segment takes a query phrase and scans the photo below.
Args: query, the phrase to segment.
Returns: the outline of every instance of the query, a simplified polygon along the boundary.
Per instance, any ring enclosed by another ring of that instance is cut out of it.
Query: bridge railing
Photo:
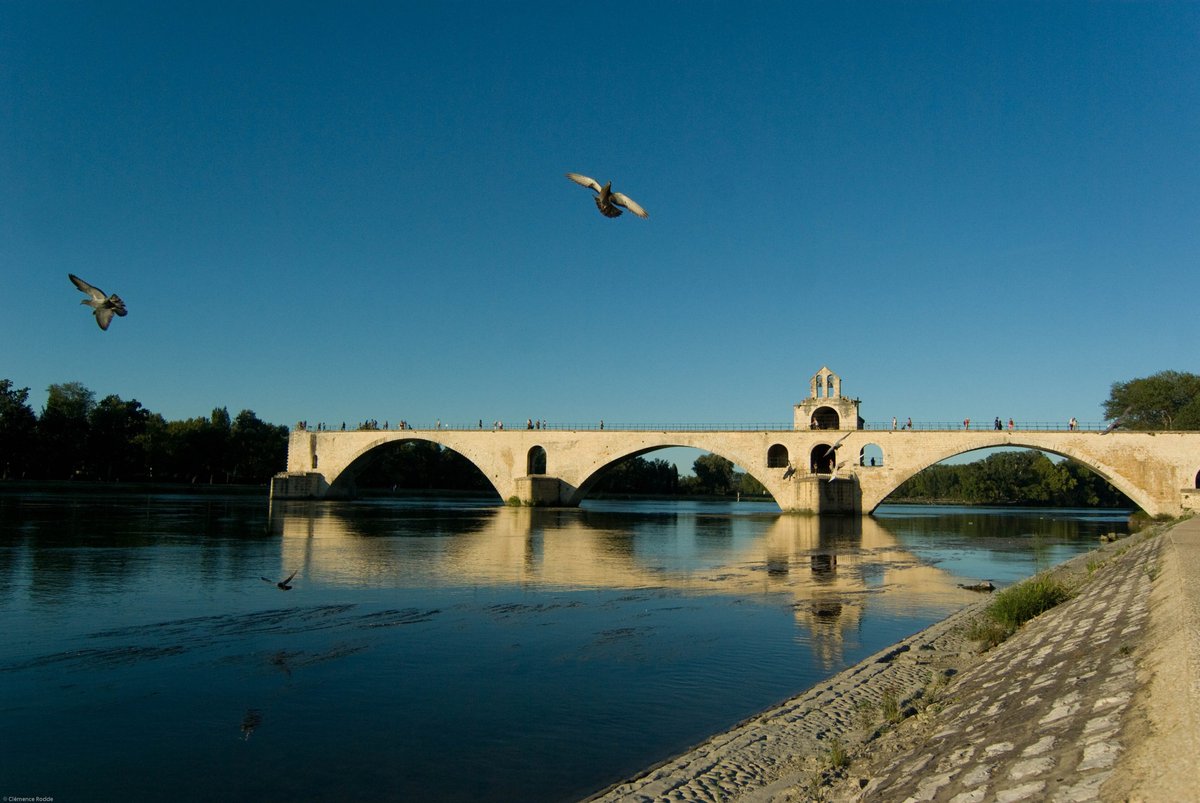
[[[971,419],[968,427],[963,421],[953,422],[912,422],[911,430],[930,431],[1010,431],[1007,421],[1001,421],[1001,427],[996,428],[994,420],[977,420]],[[1012,431],[1072,431],[1068,421],[1014,421]],[[868,422],[863,425],[864,430],[903,430],[909,428],[903,420],[894,424],[888,422]],[[1102,431],[1108,427],[1108,422],[1076,422],[1075,431]]]
[[[705,432],[745,432],[749,431],[770,432],[791,431],[795,428],[791,422],[728,423],[654,423],[602,422],[537,423],[533,428],[557,431]],[[864,422],[862,431],[898,431],[910,429],[916,431],[996,431],[994,421],[971,421],[968,428],[961,422],[912,422],[911,427],[904,421]],[[490,422],[476,423],[445,423],[441,422],[410,424],[405,428],[416,431],[455,431],[524,430],[530,428],[523,422],[498,426]],[[1070,431],[1067,421],[1015,421],[1011,430],[1005,420],[1001,426],[1002,431]],[[345,426],[344,431],[377,430],[382,431],[400,431],[399,424],[370,422],[366,425]],[[1078,422],[1074,429],[1078,431],[1103,431],[1109,425],[1105,422]],[[311,431],[343,431],[343,426],[314,425],[310,423],[305,428]]]

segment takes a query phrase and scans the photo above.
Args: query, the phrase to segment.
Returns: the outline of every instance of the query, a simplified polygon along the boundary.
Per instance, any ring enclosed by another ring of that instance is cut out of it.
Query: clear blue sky
[[[1200,198],[1200,3],[331,3],[5,2],[0,5],[0,281],[7,307],[0,324],[0,376],[28,388],[39,412],[49,384],[79,380],[102,397],[113,392],[173,419],[250,408],[267,421],[514,422],[786,422],[822,364],[839,373],[868,420],[1097,419],[1111,383],[1169,369],[1196,371]],[[604,219],[567,170],[611,181],[647,209],[651,219]],[[101,333],[66,276],[70,271],[125,299],[130,313]]]

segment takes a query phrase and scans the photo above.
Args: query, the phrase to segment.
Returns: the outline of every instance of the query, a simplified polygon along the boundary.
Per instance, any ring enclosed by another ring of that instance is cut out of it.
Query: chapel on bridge
[[[860,399],[841,396],[841,378],[827,367],[822,367],[810,380],[810,397],[798,404],[794,405],[794,429],[849,430],[862,429],[863,421],[859,414]]]

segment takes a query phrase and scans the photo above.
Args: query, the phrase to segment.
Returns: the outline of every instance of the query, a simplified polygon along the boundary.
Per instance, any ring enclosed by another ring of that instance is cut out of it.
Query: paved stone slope
[[[763,713],[642,774],[588,799],[605,803],[664,801],[710,801],[745,800],[747,795],[787,794],[789,789],[814,777],[817,757],[827,755],[832,738],[837,738],[851,748],[866,735],[862,721],[865,710],[878,711],[885,694],[903,700],[919,694],[933,674],[971,662],[971,645],[962,635],[963,623],[980,609],[981,602],[847,669],[801,695]]]
[[[852,772],[867,784],[850,797],[866,801],[936,800],[957,802],[1034,800],[1077,801],[1095,800],[1125,746],[1120,739],[1122,720],[1138,687],[1134,657],[1142,643],[1152,579],[1156,574],[1162,539],[1150,537],[1103,564],[1075,599],[1026,624],[1019,632],[956,680],[949,692],[952,702],[927,725],[928,734]]]
[[[1138,535],[1073,559],[1055,570],[1056,575],[1082,583],[1075,598],[1024,625],[1014,636],[988,653],[977,655],[965,635],[966,624],[980,613],[986,600],[961,612],[686,753],[589,799],[598,801],[740,801],[744,803],[794,803],[811,800],[868,801],[1095,801],[1128,747],[1124,728],[1135,694],[1144,694],[1135,664],[1147,650],[1151,589],[1162,567],[1164,537]],[[874,739],[871,718],[879,725],[884,695],[924,710]],[[855,757],[846,780],[832,787],[826,784],[834,740]],[[1180,530],[1194,530],[1196,572],[1188,575],[1200,587],[1200,519],[1183,523]],[[1170,570],[1181,562],[1171,550]],[[930,681],[953,675],[945,686]],[[1198,620],[1185,616],[1192,630]]]

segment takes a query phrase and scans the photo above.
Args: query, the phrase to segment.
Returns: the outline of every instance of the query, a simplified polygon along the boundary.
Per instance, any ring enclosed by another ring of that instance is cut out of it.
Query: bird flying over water
[[[834,465],[828,480],[830,482],[834,481],[838,476],[838,474],[842,468],[846,466],[847,462],[843,461]]]
[[[282,590],[291,590],[293,586],[289,584],[298,572],[298,568],[287,579],[277,582],[273,581],[265,577],[260,578],[265,582],[272,583]]]
[[[626,208],[635,215],[644,219],[648,218],[648,213],[639,205],[623,193],[612,191],[610,180],[602,187],[595,179],[576,173],[566,173],[566,177],[576,183],[593,190],[597,195],[594,200],[599,211],[606,217],[615,218],[622,214],[618,206]]]
[[[127,315],[127,310],[122,299],[116,294],[107,295],[102,291],[73,274],[68,273],[69,278],[76,287],[90,297],[79,302],[93,308],[94,314],[99,327],[103,330],[107,330],[114,314],[123,317]]]

